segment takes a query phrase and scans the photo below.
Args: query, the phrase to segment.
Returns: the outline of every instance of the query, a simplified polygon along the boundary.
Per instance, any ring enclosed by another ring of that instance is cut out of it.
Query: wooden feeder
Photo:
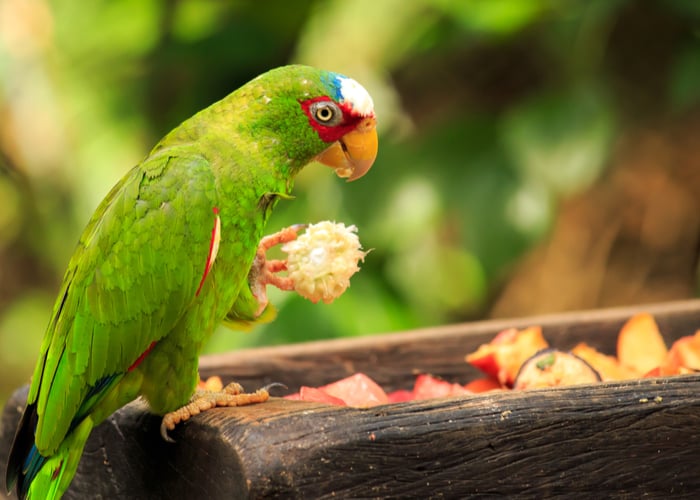
[[[541,390],[498,392],[356,409],[272,398],[270,403],[240,408],[215,409],[180,425],[171,434],[176,444],[164,443],[159,434],[160,418],[148,414],[140,401],[121,409],[91,433],[75,479],[64,498],[381,498],[385,497],[456,498],[491,496],[546,498],[576,495],[631,498],[688,496],[700,490],[700,374]],[[395,334],[247,350],[202,358],[201,376],[221,375],[225,383],[235,379],[251,390],[274,381],[284,383],[294,392],[302,385],[320,385],[363,371],[387,390],[412,387],[416,373],[428,373],[463,384],[480,375],[464,361],[464,356],[505,328],[541,325],[551,345],[566,350],[582,340],[606,353],[614,354],[617,335],[623,323],[637,311],[653,313],[668,344],[700,328],[700,300],[659,305],[457,325]],[[8,449],[26,397],[26,388],[15,393],[3,412],[0,436],[3,451]]]

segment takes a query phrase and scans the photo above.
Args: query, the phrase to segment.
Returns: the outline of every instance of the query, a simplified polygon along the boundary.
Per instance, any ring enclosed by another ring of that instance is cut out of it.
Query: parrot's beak
[[[316,160],[325,165],[334,168],[337,175],[342,178],[347,178],[349,182],[360,178],[370,169],[376,157],[378,148],[378,141],[376,129],[376,119],[372,117],[364,118],[354,130],[345,135],[316,157]]]

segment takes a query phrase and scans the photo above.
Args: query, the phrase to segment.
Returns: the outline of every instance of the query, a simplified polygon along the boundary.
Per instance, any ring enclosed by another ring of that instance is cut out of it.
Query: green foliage
[[[513,109],[502,122],[504,143],[525,182],[541,183],[547,191],[557,195],[566,195],[587,187],[598,178],[605,164],[614,127],[610,104],[589,86],[559,95],[551,92],[542,97],[527,100]]]
[[[459,2],[448,0],[434,0],[434,4],[444,10],[445,14],[452,16],[466,29],[478,33],[482,33],[486,35],[505,35],[517,32],[538,19],[555,2],[545,1],[499,0],[471,0]]]
[[[28,376],[34,361],[47,294],[53,295],[82,227],[106,192],[160,137],[184,119],[268,68],[296,61],[344,72],[364,83],[375,99],[382,135],[377,165],[364,179],[345,185],[320,166],[306,169],[297,181],[295,202],[281,202],[268,227],[270,233],[288,224],[333,219],[357,226],[365,248],[373,249],[346,295],[332,305],[312,304],[290,294],[272,293],[272,300],[280,309],[278,320],[247,335],[218,331],[208,350],[406,329],[480,316],[511,267],[549,231],[561,201],[600,180],[608,163],[613,142],[637,102],[624,89],[665,89],[654,104],[679,114],[686,111],[700,100],[700,50],[692,26],[700,17],[695,2],[674,1],[544,0],[432,0],[282,1],[256,2],[213,0],[104,0],[87,2],[34,0],[7,0],[0,5],[0,148],[13,168],[0,169],[0,281],[0,343],[15,342],[16,360],[2,368]],[[629,81],[628,67],[645,48],[625,45],[624,35],[614,35],[627,20],[642,20],[653,42],[655,23],[671,23],[676,35],[664,40],[666,70],[650,65],[643,80]]]
[[[700,41],[694,41],[692,44],[680,52],[675,63],[669,84],[669,97],[674,110],[682,111],[700,103]]]

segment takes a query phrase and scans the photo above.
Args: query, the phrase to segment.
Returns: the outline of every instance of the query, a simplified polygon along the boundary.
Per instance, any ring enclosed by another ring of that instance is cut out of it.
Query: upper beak
[[[347,178],[349,182],[360,178],[370,169],[376,157],[378,148],[378,141],[376,129],[376,120],[373,116],[364,119],[355,129],[345,135],[316,157],[316,160],[323,164],[334,168],[337,175],[342,178]]]

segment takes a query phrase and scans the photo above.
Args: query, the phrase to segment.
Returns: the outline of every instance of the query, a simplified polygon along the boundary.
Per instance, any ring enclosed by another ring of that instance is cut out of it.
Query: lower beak
[[[376,157],[378,148],[378,141],[376,129],[376,119],[372,117],[364,119],[353,131],[348,133],[317,156],[316,160],[325,165],[334,168],[337,175],[342,178],[347,178],[349,182],[360,178],[370,169]]]

